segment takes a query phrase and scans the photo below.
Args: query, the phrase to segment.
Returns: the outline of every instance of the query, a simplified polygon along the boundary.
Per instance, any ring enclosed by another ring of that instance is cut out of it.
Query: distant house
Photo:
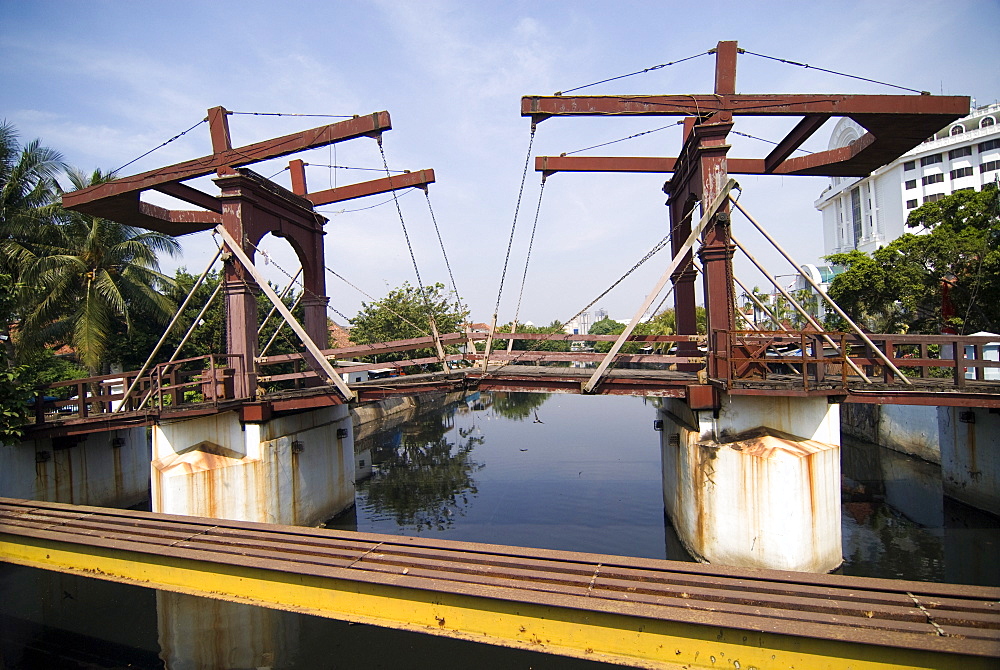
[[[329,342],[331,348],[344,348],[353,344],[350,339],[350,334],[348,330],[331,321],[329,323]]]

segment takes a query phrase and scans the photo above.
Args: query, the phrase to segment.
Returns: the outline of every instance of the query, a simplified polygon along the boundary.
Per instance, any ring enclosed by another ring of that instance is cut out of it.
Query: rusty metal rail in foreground
[[[993,668],[1000,653],[1000,589],[721,567],[665,561],[238,522],[0,498],[0,561],[309,614],[640,667],[677,668]]]

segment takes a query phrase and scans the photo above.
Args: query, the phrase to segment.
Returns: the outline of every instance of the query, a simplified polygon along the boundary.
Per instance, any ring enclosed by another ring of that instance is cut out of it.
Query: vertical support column
[[[716,215],[703,234],[703,245],[699,253],[703,266],[703,277],[709,339],[711,347],[714,331],[735,329],[734,290],[732,276],[732,259],[735,249],[730,240],[730,225],[728,202]],[[727,137],[733,124],[731,112],[720,112],[704,123],[695,127],[694,132],[697,139],[699,184],[703,202],[711,201],[728,181],[727,153],[729,148]],[[737,46],[736,41],[718,42],[716,57],[715,93],[721,95],[735,94]],[[716,357],[709,356],[709,376],[718,376]]]
[[[694,284],[697,274],[693,267],[693,252],[689,251],[685,256],[678,269],[671,277],[674,287],[675,325],[677,333],[683,335],[697,335],[697,318],[695,288]],[[678,249],[691,232],[691,218],[693,211],[694,201],[688,198],[681,199],[676,195],[672,194],[668,204],[670,208],[672,254],[676,255]],[[697,342],[679,342],[677,356],[699,357]],[[699,363],[678,364],[677,370],[692,372],[701,368]]]
[[[690,190],[690,161],[682,161],[679,166],[675,178],[665,184],[663,189],[669,196],[667,204],[669,208],[672,257],[676,256],[681,247],[690,234],[694,207],[698,199]],[[671,277],[674,288],[675,326],[677,334],[686,335],[697,335],[697,314],[694,282],[697,274],[693,267],[693,252],[688,251],[677,270]],[[693,342],[680,342],[677,347],[677,356],[694,357],[699,356],[697,344]],[[684,119],[683,131],[684,149],[688,149],[696,120],[693,116]],[[688,363],[676,366],[679,371],[694,372],[700,369],[701,365]]]
[[[226,311],[227,353],[242,356],[243,374],[234,375],[234,392],[236,398],[252,398],[256,392],[256,367],[255,360],[259,351],[257,332],[258,322],[256,295],[257,285],[244,267],[235,259],[229,259],[224,264],[224,294]],[[220,197],[223,207],[223,224],[234,239],[240,241],[244,252],[252,259],[255,251],[247,242],[248,230],[253,214],[253,205],[245,198],[240,183],[242,178],[237,176],[227,176],[216,179],[223,192]]]

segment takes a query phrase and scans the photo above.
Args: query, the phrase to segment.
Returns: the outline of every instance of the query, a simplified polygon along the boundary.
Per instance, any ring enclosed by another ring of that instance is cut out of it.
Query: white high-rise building
[[[869,253],[897,238],[907,231],[905,221],[910,211],[927,202],[932,202],[959,190],[981,190],[985,185],[997,181],[1000,171],[1000,103],[976,108],[970,115],[957,120],[902,156],[863,178],[832,178],[831,183],[814,204],[822,212],[825,255],[857,249]],[[866,130],[845,116],[834,128],[829,145],[831,149],[844,147],[863,136]]]

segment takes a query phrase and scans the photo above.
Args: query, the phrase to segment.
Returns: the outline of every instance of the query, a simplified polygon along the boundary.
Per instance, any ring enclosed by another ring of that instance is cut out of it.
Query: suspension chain
[[[494,314],[498,314],[504,285],[509,263],[518,217],[531,156],[531,153],[537,128],[537,124],[532,121],[529,141],[519,190],[503,267]]]
[[[515,324],[519,320],[519,315],[526,283],[526,279],[531,258],[535,236],[539,219],[541,205],[546,183],[546,179],[543,173],[534,220],[529,243],[526,258],[514,319]]]
[[[457,305],[460,311],[463,311],[464,307],[460,296],[443,240],[430,199],[429,189],[424,188],[425,196],[430,214],[442,253],[453,291],[455,295]]]

